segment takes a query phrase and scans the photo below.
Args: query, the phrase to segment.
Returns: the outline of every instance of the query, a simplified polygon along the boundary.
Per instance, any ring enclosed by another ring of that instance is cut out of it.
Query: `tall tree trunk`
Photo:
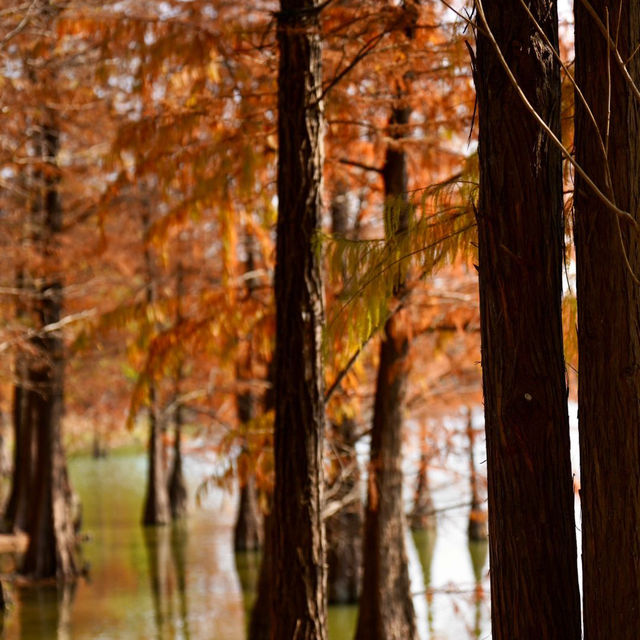
[[[636,638],[640,627],[640,435],[640,409],[638,375],[640,364],[640,288],[629,270],[640,276],[640,252],[637,230],[605,206],[579,176],[575,180],[575,237],[577,272],[580,370],[578,399],[580,432],[584,629],[587,640]],[[581,1],[575,4],[576,79],[597,122],[597,130],[580,99],[576,95],[576,159],[602,191],[621,208],[640,221],[640,105],[608,49],[606,39]],[[618,50],[635,84],[640,84],[640,63],[636,48],[640,38],[640,0],[621,2],[591,0],[591,6],[617,43]]]
[[[316,0],[281,0],[281,9],[277,15],[277,36],[279,49],[278,96],[278,210],[275,285],[276,314],[274,463],[276,474],[273,506],[272,637],[277,640],[306,640],[326,638],[326,592],[324,523],[322,519],[324,412],[321,334],[324,311],[319,257],[314,245],[321,221],[322,140],[323,124],[320,27],[318,17],[320,1]]]
[[[487,529],[487,514],[482,505],[478,484],[478,477],[476,468],[474,452],[475,440],[475,433],[473,427],[472,412],[470,406],[468,409],[467,434],[469,445],[469,462],[470,482],[471,504],[468,527],[468,536],[470,541],[479,541],[486,540],[488,532]]]
[[[79,572],[76,556],[76,541],[73,523],[72,496],[62,444],[62,425],[64,370],[64,349],[62,339],[58,331],[49,331],[34,340],[39,352],[30,368],[30,376],[33,424],[35,429],[35,476],[32,494],[28,499],[32,507],[27,528],[29,542],[20,572],[34,578],[72,578]],[[49,268],[53,268],[57,253],[57,236],[62,229],[62,210],[58,193],[59,175],[56,162],[59,145],[59,132],[52,113],[47,113],[48,120],[39,134],[40,155],[45,166],[40,173],[41,211],[36,226],[36,241]],[[38,321],[41,328],[60,322],[62,309],[62,284],[58,273],[43,274],[37,303]]]
[[[174,433],[174,441],[172,465],[169,475],[168,486],[168,496],[171,515],[173,520],[183,518],[187,512],[187,490],[183,470],[182,447],[183,408],[180,398],[183,369],[182,357],[180,358],[175,373],[174,406],[173,411]],[[175,325],[179,326],[182,321],[182,299],[184,295],[184,275],[182,263],[180,261],[177,266],[176,287],[177,308]]]
[[[561,316],[563,241],[562,156],[527,110],[502,67],[479,11],[475,77],[479,111],[480,196],[477,217],[479,244],[479,273],[482,361],[487,456],[492,628],[493,640],[557,638],[578,639],[581,633],[568,417]],[[489,27],[525,95],[551,129],[560,135],[560,67],[518,0],[484,0],[484,9]],[[557,4],[549,0],[536,0],[528,5],[554,47],[558,46]]]
[[[240,492],[238,510],[234,530],[234,551],[248,551],[260,549],[262,545],[263,528],[254,473],[249,463],[239,465],[239,478]],[[253,393],[250,389],[236,395],[238,419],[244,430],[255,416],[255,398]],[[244,441],[242,455],[248,455],[246,440]]]
[[[416,636],[415,615],[410,589],[405,541],[405,519],[402,495],[403,478],[402,467],[402,432],[407,380],[409,371],[410,329],[407,309],[401,309],[386,321],[380,347],[380,357],[375,397],[371,442],[368,488],[363,545],[363,584],[361,594],[356,640],[410,640]],[[407,193],[408,184],[406,154],[399,142],[392,142],[387,149],[383,173],[385,192],[385,216],[389,237],[407,233],[412,212]],[[409,121],[410,111],[409,107],[399,106],[393,110],[389,125],[391,138],[402,138]],[[400,294],[403,287],[401,282],[396,293]]]
[[[237,515],[234,530],[234,551],[246,551],[260,549],[263,542],[263,527],[257,492],[255,473],[250,462],[247,461],[248,451],[248,431],[255,416],[256,410],[256,399],[253,390],[249,387],[239,391],[236,395],[237,418],[242,432],[242,450],[239,462],[238,474],[239,486],[239,499]],[[250,298],[258,283],[251,275],[255,268],[254,252],[256,251],[254,238],[247,229],[245,240],[245,249],[247,253],[245,264],[245,274],[249,275],[246,282],[247,294]],[[251,335],[243,336],[247,344],[247,351],[239,356],[236,374],[237,382],[244,384],[253,377],[252,367]]]
[[[162,428],[158,417],[157,392],[154,380],[149,381],[148,401],[149,407],[148,471],[142,523],[146,526],[163,525],[170,522],[171,516],[166,476],[164,444],[162,436]],[[143,214],[143,226],[145,238],[144,263],[147,281],[146,286],[146,301],[150,308],[155,302],[154,265],[147,236],[150,226],[150,219],[147,210]]]
[[[358,602],[361,584],[363,509],[360,493],[360,471],[355,448],[357,435],[355,420],[339,411],[339,416],[331,426],[332,448],[338,458],[333,461],[327,480],[329,489],[336,504],[344,503],[337,512],[330,514],[326,519],[328,586],[328,600],[330,604],[349,604]],[[350,234],[348,193],[345,183],[339,182],[336,186],[331,205],[332,232],[335,236],[344,238]],[[342,264],[342,281],[347,280],[346,265]]]
[[[427,426],[423,423],[420,429],[420,441],[422,449],[420,457],[417,482],[414,497],[414,502],[412,510],[409,516],[410,527],[412,531],[435,530],[437,526],[437,521],[429,480],[428,470],[432,455],[427,440]]]

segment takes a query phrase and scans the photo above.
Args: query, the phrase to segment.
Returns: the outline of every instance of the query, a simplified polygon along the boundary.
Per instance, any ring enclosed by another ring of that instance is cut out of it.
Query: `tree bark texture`
[[[568,418],[561,317],[563,243],[562,156],[518,97],[479,18],[475,75],[479,113],[480,196],[477,217],[479,244],[479,272],[482,364],[487,452],[492,631],[494,640],[580,639],[581,631]],[[525,95],[551,129],[560,136],[560,75],[557,61],[518,0],[485,0],[483,4],[489,27]],[[554,47],[558,46],[557,4],[548,0],[536,0],[527,4]]]
[[[322,462],[324,427],[323,373],[321,359],[321,332],[324,313],[319,255],[313,243],[321,222],[321,198],[323,117],[321,73],[321,46],[318,17],[320,3],[316,0],[282,0],[277,17],[277,35],[279,50],[278,95],[278,210],[275,283],[276,316],[274,457],[275,483],[273,504],[272,637],[276,640],[323,640],[326,636],[326,605],[325,538],[322,516],[323,494],[323,471]]]
[[[636,639],[640,625],[640,435],[638,429],[640,422],[640,287],[634,282],[630,270],[640,276],[640,250],[638,232],[601,202],[582,178],[575,176],[575,238],[577,271],[579,362],[579,409],[581,478],[584,637],[588,640],[609,638]],[[581,101],[576,95],[576,159],[599,188],[619,207],[639,221],[640,189],[640,107],[594,19],[580,1],[575,4],[576,79],[595,118],[597,129]],[[640,83],[640,63],[636,49],[640,40],[640,1],[619,2],[590,0],[602,24],[608,28],[635,84]]]
[[[33,492],[29,497],[30,510],[27,527],[29,541],[20,572],[35,579],[55,577],[63,579],[75,577],[79,571],[76,555],[76,541],[73,523],[72,496],[62,443],[63,386],[64,382],[64,348],[61,335],[57,332],[49,332],[34,339],[38,352],[30,366],[29,378],[32,389],[29,394],[31,417],[35,431],[35,474]],[[39,135],[40,156],[47,165],[39,174],[39,205],[36,212],[36,241],[46,261],[54,262],[56,254],[57,235],[62,229],[62,210],[58,192],[59,175],[55,160],[59,147],[59,132],[53,121],[53,115],[49,113],[49,122],[43,125]],[[39,326],[44,327],[60,320],[62,311],[62,285],[59,274],[49,273],[43,277],[36,306]]]
[[[415,616],[410,587],[405,541],[405,519],[402,495],[403,478],[402,467],[402,431],[407,381],[409,371],[410,327],[406,309],[400,309],[386,321],[380,347],[380,355],[375,397],[371,441],[368,488],[363,545],[363,581],[356,635],[356,640],[411,640],[416,637]],[[406,154],[399,143],[394,141],[388,146],[383,171],[388,240],[408,230],[412,209],[407,196],[408,183]],[[407,107],[399,106],[394,108],[389,124],[390,134],[393,139],[401,138],[409,121],[410,111]],[[398,293],[403,288],[400,282]]]

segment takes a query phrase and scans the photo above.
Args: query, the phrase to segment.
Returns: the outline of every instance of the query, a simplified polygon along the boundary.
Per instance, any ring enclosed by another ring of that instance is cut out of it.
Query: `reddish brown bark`
[[[371,441],[368,488],[363,545],[363,582],[356,635],[356,640],[410,640],[416,636],[415,617],[410,590],[405,543],[405,520],[402,496],[403,475],[402,470],[402,430],[407,380],[409,371],[410,327],[406,310],[399,310],[386,322],[380,346],[380,357],[375,397]],[[407,232],[412,209],[408,201],[406,154],[400,145],[394,141],[387,150],[383,174],[385,188],[387,229],[394,235]],[[405,134],[410,114],[409,108],[398,106],[393,111],[390,121],[390,135],[398,140]],[[398,293],[403,288],[400,282]]]
[[[575,196],[575,239],[577,268],[579,371],[579,409],[581,476],[584,637],[589,640],[636,638],[640,627],[640,437],[640,405],[638,398],[640,359],[640,288],[630,272],[640,275],[640,249],[638,233],[628,222],[618,220],[615,213],[602,203],[583,179],[576,175]],[[597,130],[580,99],[576,96],[576,159],[602,191],[621,208],[639,222],[640,192],[640,105],[608,47],[607,40],[582,2],[575,2],[576,78],[596,120]],[[633,81],[640,85],[640,62],[636,50],[640,37],[640,2],[633,0],[626,2],[590,0],[606,32],[607,24]]]
[[[478,30],[476,80],[479,114],[480,193],[477,217],[478,229],[482,362],[487,450],[492,632],[494,640],[557,638],[577,640],[581,635],[572,484],[561,315],[563,241],[562,167],[560,153],[527,110],[511,84],[481,23]],[[518,0],[484,0],[487,22],[525,95],[546,123],[560,135],[560,72],[552,53]],[[553,45],[558,46],[556,2],[537,0],[527,4]]]
[[[275,278],[276,317],[274,458],[276,474],[273,503],[272,569],[271,573],[272,637],[277,640],[323,640],[326,636],[326,592],[324,524],[322,520],[323,476],[322,460],[324,428],[323,376],[321,362],[321,331],[323,319],[322,287],[319,257],[313,243],[321,222],[322,133],[323,126],[320,41],[317,0],[282,0],[277,17],[277,35],[279,50],[278,95],[278,211]]]
[[[53,577],[72,578],[80,571],[76,557],[76,542],[73,524],[72,497],[62,443],[62,427],[64,368],[64,355],[62,339],[58,331],[49,331],[33,340],[38,352],[29,368],[29,381],[32,388],[29,394],[29,409],[35,432],[35,475],[32,494],[29,498],[30,511],[27,526],[29,541],[20,572],[36,579]],[[59,133],[52,114],[47,113],[49,120],[38,134],[38,154],[46,166],[37,176],[38,190],[38,203],[35,213],[36,242],[45,261],[55,261],[57,247],[57,234],[62,230],[62,209],[58,193],[59,175],[55,161],[59,147]],[[43,277],[36,304],[38,324],[42,328],[60,321],[62,308],[62,286],[60,274],[48,273]]]

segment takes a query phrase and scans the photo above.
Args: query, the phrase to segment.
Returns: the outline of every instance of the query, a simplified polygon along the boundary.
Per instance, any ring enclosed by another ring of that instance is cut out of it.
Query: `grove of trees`
[[[406,545],[407,529],[433,531],[437,520],[428,477],[432,463],[446,464],[453,420],[468,440],[471,540],[488,538],[492,636],[495,640],[636,638],[640,627],[640,252],[637,234],[640,227],[640,1],[575,0],[571,32],[553,0],[279,0],[229,3],[224,0],[0,0],[0,329],[2,446],[11,450],[1,534],[27,540],[15,572],[25,582],[49,581],[64,589],[82,578],[82,507],[70,481],[65,450],[70,444],[99,458],[133,436],[144,440],[146,483],[140,525],[169,528],[188,517],[185,447],[200,447],[216,467],[202,486],[237,487],[238,507],[232,543],[236,552],[261,550],[260,577],[247,631],[250,640],[327,640],[329,603],[358,604],[356,640],[413,640],[419,637]],[[572,478],[569,401],[577,402],[581,483]],[[486,462],[475,459],[473,408],[483,404]],[[575,521],[576,486],[582,523]]]

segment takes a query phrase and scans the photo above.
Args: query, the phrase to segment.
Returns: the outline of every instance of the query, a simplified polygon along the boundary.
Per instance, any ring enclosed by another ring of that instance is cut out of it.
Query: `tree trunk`
[[[480,12],[475,75],[479,112],[480,195],[477,219],[479,242],[479,273],[482,363],[487,453],[492,632],[494,640],[557,638],[578,640],[581,633],[570,450],[561,317],[563,242],[562,156],[524,106],[510,82],[485,32]],[[487,22],[528,100],[557,136],[560,131],[560,76],[557,62],[518,0],[484,0]],[[556,2],[538,0],[527,4],[555,48],[558,44]]]
[[[638,372],[640,365],[640,290],[629,270],[640,276],[640,251],[637,232],[627,221],[622,221],[596,197],[585,181],[576,175],[575,198],[575,244],[576,248],[580,370],[578,399],[580,432],[584,629],[587,640],[636,638],[640,627],[640,437],[638,430],[640,415]],[[575,6],[576,79],[595,117],[597,129],[576,95],[576,158],[593,181],[618,206],[639,221],[640,189],[640,104],[632,93],[592,16],[580,1]],[[636,49],[640,36],[640,1],[632,0],[623,3],[591,0],[591,5],[615,41],[634,83],[640,83],[640,63]]]
[[[183,408],[180,400],[181,386],[183,375],[183,365],[181,357],[175,371],[174,408],[173,412],[174,424],[174,447],[171,471],[169,475],[168,490],[169,505],[172,519],[176,520],[186,516],[188,495],[183,471],[182,444]],[[176,328],[182,321],[182,299],[184,295],[184,278],[182,262],[177,265],[176,299],[177,297]]]
[[[164,444],[162,436],[162,430],[158,416],[157,398],[155,382],[152,378],[149,382],[149,390],[148,394],[149,408],[148,469],[146,491],[143,512],[143,525],[150,526],[169,524],[171,518],[168,485],[166,477]],[[145,238],[144,262],[147,281],[146,286],[146,298],[147,304],[150,308],[155,302],[156,295],[154,279],[154,267],[147,236],[150,226],[150,217],[146,209],[143,214],[143,229]]]
[[[278,210],[275,285],[276,314],[274,462],[275,478],[273,514],[272,637],[276,640],[306,640],[326,638],[326,604],[325,537],[322,517],[324,412],[321,334],[324,311],[319,257],[314,243],[321,221],[322,139],[323,119],[321,69],[321,48],[318,0],[281,0],[281,9],[277,16],[277,34],[279,50],[278,97]]]
[[[335,503],[347,502],[337,510],[326,518],[328,586],[328,600],[330,604],[354,604],[358,602],[361,584],[363,512],[363,507],[360,495],[360,471],[356,453],[356,424],[353,419],[343,414],[332,425],[331,446],[337,457],[332,463],[327,479],[329,491]],[[332,234],[337,237],[346,237],[350,234],[348,193],[345,184],[338,181],[331,203]],[[349,276],[343,262],[342,269],[342,278],[343,284]]]
[[[31,409],[32,392],[28,391],[28,358],[25,354],[19,353],[16,358],[16,381],[14,385],[12,415],[14,438],[14,456],[11,485],[11,489],[3,519],[3,531],[10,532],[27,531],[29,496],[33,494],[34,468],[33,452],[34,446],[34,432]]]
[[[415,615],[411,596],[405,545],[405,520],[402,495],[403,478],[402,467],[402,431],[407,381],[409,370],[410,328],[407,310],[402,308],[386,321],[380,347],[380,357],[375,396],[371,443],[368,488],[363,546],[363,582],[356,635],[356,640],[411,640],[416,637]],[[389,238],[407,232],[412,212],[407,196],[407,169],[406,154],[398,142],[392,142],[387,150],[383,172],[385,191],[385,217]],[[398,106],[393,111],[390,121],[391,138],[401,139],[409,122],[410,108]],[[398,294],[402,288],[402,283],[398,283]]]
[[[256,397],[251,387],[236,393],[236,403],[237,417],[242,433],[242,451],[238,461],[238,475],[240,494],[237,515],[234,530],[234,548],[236,552],[243,551],[257,550],[262,547],[264,531],[257,493],[255,475],[252,465],[248,459],[248,432],[255,417],[256,409]],[[245,337],[247,349],[238,359],[236,374],[237,381],[241,384],[247,384],[247,380],[251,379],[253,374],[252,368],[251,335]],[[245,274],[251,274],[255,268],[254,254],[255,248],[255,240],[247,230],[245,241],[245,247],[247,254],[245,264]],[[248,277],[246,284],[248,297],[251,296],[258,283],[254,277]]]
[[[264,516],[263,522],[264,526],[264,541],[255,601],[251,613],[248,634],[248,640],[272,640],[272,610],[271,606],[273,578],[273,553],[272,546],[274,534],[273,519],[273,514],[269,513]]]
[[[431,457],[427,441],[427,426],[423,423],[420,430],[420,438],[422,449],[419,465],[417,482],[414,497],[414,502],[412,510],[409,516],[410,527],[412,531],[435,530],[437,526],[437,520],[430,487],[428,471]]]
[[[149,430],[148,453],[148,474],[143,516],[143,525],[147,526],[164,525],[170,523],[171,515],[164,462],[164,448],[157,416],[157,407],[155,389],[154,385],[150,382],[149,397]]]
[[[260,549],[262,545],[263,528],[255,481],[255,475],[248,464],[239,464],[239,476],[240,494],[237,515],[234,530],[234,548],[236,552],[256,550]],[[239,393],[236,398],[238,419],[245,429],[254,416],[255,397],[250,389],[243,393]],[[241,456],[247,456],[247,446],[245,441]]]
[[[361,584],[363,509],[360,493],[360,474],[355,447],[356,441],[356,425],[353,419],[343,416],[341,421],[333,426],[333,449],[340,458],[331,465],[335,481],[328,488],[332,495],[331,500],[340,506],[338,510],[327,517],[326,522],[327,544],[328,589],[328,600],[330,604],[354,604],[358,602]]]
[[[469,443],[469,460],[470,482],[471,504],[468,527],[468,536],[470,541],[481,541],[486,540],[488,534],[487,527],[487,512],[483,509],[478,484],[478,478],[476,469],[474,452],[475,440],[475,433],[473,428],[472,415],[472,410],[468,408],[467,436]]]
[[[73,522],[72,496],[62,444],[62,429],[64,366],[64,348],[60,333],[51,331],[33,340],[39,351],[30,367],[30,401],[35,434],[35,476],[32,494],[29,498],[31,509],[27,529],[29,542],[20,573],[37,579],[53,577],[72,578],[79,572],[76,556],[76,540]],[[53,121],[53,114],[48,114],[50,120],[39,134],[40,155],[47,167],[40,172],[40,211],[36,221],[36,243],[41,247],[42,255],[52,268],[56,258],[57,234],[62,230],[62,212],[58,192],[59,175],[57,170],[56,159],[59,147],[59,132]],[[62,285],[57,274],[48,273],[42,279],[37,303],[38,321],[41,328],[60,321],[62,306]]]

